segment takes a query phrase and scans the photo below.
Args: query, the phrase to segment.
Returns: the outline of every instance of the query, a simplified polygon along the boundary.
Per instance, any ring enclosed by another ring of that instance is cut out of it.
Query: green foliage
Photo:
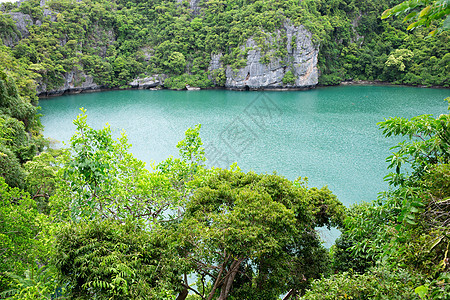
[[[37,109],[18,94],[18,90],[13,79],[4,72],[0,70],[0,168],[0,176],[4,178],[10,186],[24,187],[24,181],[25,173],[22,168],[22,164],[33,158],[37,151],[43,147],[43,139],[38,135],[38,131],[41,127],[36,113]]]
[[[6,115],[16,119],[22,122],[26,130],[34,129],[35,123],[34,123],[36,116],[37,109],[32,105],[25,100],[20,97],[15,83],[13,79],[7,75],[4,71],[0,71],[0,114]]]
[[[35,202],[31,199],[27,193],[17,188],[12,188],[7,185],[3,177],[0,177],[0,250],[2,254],[2,259],[0,262],[0,292],[4,291],[11,281],[10,277],[24,272],[29,268],[35,268],[36,264],[43,264],[47,263],[48,253],[47,235],[45,233],[44,227],[48,225],[46,218],[37,211]]]
[[[135,158],[128,151],[131,146],[127,141],[126,135],[122,132],[120,137],[116,140],[112,138],[110,126],[97,130],[88,126],[85,110],[81,109],[83,113],[74,120],[77,130],[75,134],[70,141],[70,154],[59,174],[64,180],[58,185],[58,189],[50,201],[53,211],[59,218],[77,220],[81,218],[88,220],[98,217],[123,221],[127,219],[139,220],[143,226],[149,226],[158,220],[167,217],[167,213],[177,205],[172,201],[176,196],[176,192],[171,187],[169,179],[159,172],[151,172],[145,168],[145,163]]]
[[[445,55],[449,52],[448,31],[426,40],[422,37],[427,33],[425,29],[418,29],[415,35],[409,35],[401,22],[397,20],[382,21],[379,17],[386,8],[395,4],[390,1],[367,2],[363,1],[351,1],[350,6],[347,2],[339,1],[324,1],[319,4],[319,11],[327,14],[327,20],[334,28],[327,30],[327,38],[322,39],[318,60],[318,66],[321,72],[319,83],[324,85],[335,84],[348,80],[384,81],[399,84],[436,86],[449,86],[448,65]]]
[[[26,175],[14,153],[7,147],[0,143],[0,176],[6,181],[8,185],[15,187],[23,187],[25,178],[25,174]]]
[[[225,86],[226,80],[226,74],[224,69],[222,68],[218,68],[220,69],[213,70],[211,75],[213,79],[215,85],[221,87]]]
[[[410,1],[405,1],[391,8],[384,11],[382,15],[382,19],[408,13],[403,20],[403,22],[411,22],[407,29],[410,30],[423,26],[429,27],[433,23],[440,23],[440,21],[444,19],[444,21],[441,25],[438,30],[434,30],[429,33],[432,37],[438,32],[450,29],[450,3],[446,0],[425,1],[423,0],[416,1],[408,0]]]
[[[391,149],[398,150],[386,159],[389,164],[389,168],[395,169],[395,173],[389,173],[389,183],[395,186],[403,185],[407,179],[401,171],[402,166],[406,164],[410,164],[412,169],[412,177],[407,178],[410,180],[415,180],[423,175],[426,170],[430,165],[441,164],[448,164],[450,161],[450,134],[449,130],[450,122],[450,118],[449,114],[444,114],[434,119],[431,115],[423,115],[414,117],[410,120],[403,118],[396,117],[388,119],[383,122],[378,123],[383,130],[383,134],[387,137],[394,136],[401,136],[409,138]]]
[[[299,178],[295,183],[298,185],[301,184],[302,188],[306,189],[306,198],[310,209],[314,217],[315,221],[315,227],[321,227],[325,226],[329,229],[332,227],[338,227],[338,228],[343,226],[343,222],[346,216],[347,210],[332,192],[326,186],[319,189],[314,187],[308,189],[306,185],[307,181],[302,182]]]
[[[429,283],[416,287],[414,291],[421,299],[447,299],[450,292],[450,277],[449,273],[444,273],[435,280]]]
[[[12,19],[11,16],[7,15],[0,11],[0,39],[5,40],[5,39],[9,39],[13,37],[20,37],[21,35],[19,31],[18,32],[17,27],[16,25]]]
[[[36,202],[38,206],[38,210],[43,213],[49,214],[49,209],[48,205],[49,199],[56,191],[60,173],[59,170],[67,160],[68,151],[64,149],[47,149],[47,150],[32,158],[32,160],[25,163],[24,168],[26,172],[26,187],[31,196]]]
[[[337,239],[332,250],[332,258],[333,268],[337,271],[347,271],[352,270],[359,273],[363,273],[376,264],[376,262],[382,258],[385,245],[388,244],[395,232],[393,228],[396,224],[395,221],[399,210],[387,204],[381,205],[377,202],[372,203],[362,203],[351,207],[344,222],[343,231],[342,235]]]
[[[372,299],[396,299],[400,300],[407,299],[418,299],[414,292],[414,287],[424,282],[420,275],[413,274],[403,270],[394,271],[384,267],[380,267],[371,270],[365,274],[361,274],[349,272],[345,272],[317,280],[312,283],[310,290],[305,293],[300,299],[309,300],[324,300],[347,299],[361,300]]]
[[[184,72],[185,71],[186,63],[185,57],[182,53],[178,52],[174,51],[176,52],[171,53],[166,63],[166,66],[171,73],[178,75]]]
[[[176,192],[175,196],[179,199],[175,202],[179,205],[178,209],[184,208],[194,189],[197,181],[207,173],[207,171],[203,164],[206,159],[202,142],[200,136],[201,123],[192,128],[188,128],[185,133],[185,138],[177,144],[180,158],[170,157],[157,165],[156,169],[168,179]]]
[[[69,283],[71,299],[173,299],[175,293],[178,288],[176,258],[170,251],[170,247],[162,234],[154,231],[149,232],[141,229],[135,222],[120,223],[112,220],[94,220],[94,221],[74,223],[70,222],[59,229],[56,238],[56,249],[55,264],[60,271],[64,279]]]
[[[65,293],[65,288],[60,286],[60,283],[58,279],[58,274],[55,268],[48,265],[25,271],[22,276],[11,273],[5,273],[12,281],[9,289],[0,293],[0,296],[13,300],[29,300],[36,299],[40,300],[57,299],[66,299],[64,295]]]
[[[291,70],[290,70],[286,72],[282,80],[283,84],[287,85],[291,85],[295,84],[296,79],[293,74]]]
[[[411,50],[405,49],[396,49],[394,52],[389,55],[387,59],[385,64],[387,67],[391,67],[395,69],[397,71],[401,71],[401,72],[405,71],[406,67],[405,63],[410,63],[414,56],[414,54]]]
[[[206,73],[202,75],[193,75],[185,74],[177,76],[174,76],[170,77],[164,81],[164,87],[171,89],[175,89],[178,90],[185,89],[187,86],[204,88],[211,87],[213,86],[212,82],[207,77]]]
[[[244,173],[235,167],[230,170],[217,169],[201,179],[190,200],[187,204],[185,216],[177,230],[183,236],[184,242],[181,252],[191,263],[194,272],[201,281],[197,287],[199,292],[209,299],[216,298],[225,299],[229,297],[244,299],[277,299],[279,295],[292,289],[296,294],[307,285],[303,278],[316,278],[323,272],[327,271],[327,256],[314,229],[317,225],[330,224],[332,210],[340,211],[344,208],[327,189],[308,189],[300,180],[294,183],[278,175],[259,175],[252,172]],[[211,277],[211,281],[205,282],[207,276]],[[325,207],[330,203],[330,211]]]

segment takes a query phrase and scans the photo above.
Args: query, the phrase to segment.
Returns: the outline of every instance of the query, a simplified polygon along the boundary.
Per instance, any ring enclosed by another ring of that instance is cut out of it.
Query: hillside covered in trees
[[[398,2],[389,0],[367,1],[346,0],[262,1],[233,0],[187,1],[151,0],[147,1],[103,0],[28,0],[18,3],[4,3],[1,9],[0,20],[1,38],[4,45],[1,49],[1,62],[20,78],[26,73],[37,82],[37,91],[43,95],[88,89],[138,87],[144,88],[162,86],[175,89],[185,88],[186,84],[194,87],[265,88],[309,87],[319,84],[330,85],[349,80],[365,80],[429,86],[449,86],[450,46],[448,32],[424,39],[433,28],[416,28],[413,33],[407,32],[401,18],[380,20],[381,13]]]

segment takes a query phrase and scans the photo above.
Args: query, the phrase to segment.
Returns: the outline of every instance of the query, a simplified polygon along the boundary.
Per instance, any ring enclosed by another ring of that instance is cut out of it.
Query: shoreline
[[[255,88],[243,87],[245,88],[229,87],[215,87],[188,89],[174,89],[174,91],[185,91],[212,90],[220,90],[243,91],[280,91],[284,92],[295,91],[304,91],[314,89],[318,87],[329,87],[358,85],[362,86],[366,85],[371,86],[386,86],[427,88],[436,89],[450,89],[449,87],[437,86],[416,85],[398,84],[382,81],[377,81],[359,80],[357,81],[344,81],[334,85],[319,85],[300,87],[275,87]],[[86,93],[92,93],[110,91],[133,90],[171,90],[163,87],[157,88],[139,88],[130,86],[126,88],[116,88],[118,87],[111,88],[103,87],[92,89],[73,88],[59,92],[42,93],[37,95],[39,99],[47,99],[67,95],[72,95]]]

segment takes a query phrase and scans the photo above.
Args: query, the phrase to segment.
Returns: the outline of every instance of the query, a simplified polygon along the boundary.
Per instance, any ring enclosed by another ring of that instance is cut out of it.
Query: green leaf
[[[419,23],[419,21],[415,22],[414,22],[410,24],[407,28],[407,30],[410,30],[416,28]]]
[[[409,13],[404,19],[403,22],[405,22],[409,20],[418,14],[416,13],[418,12],[413,12]]]
[[[391,9],[388,9],[384,11],[381,16],[381,19],[385,19],[391,16],[392,14],[392,13]]]
[[[417,293],[421,299],[425,299],[426,295],[427,297],[428,291],[428,287],[424,285],[421,286],[417,287],[416,287],[414,291],[415,291],[416,295]]]
[[[410,212],[415,213],[419,212],[419,209],[415,207],[412,206],[410,209]]]
[[[409,219],[406,219],[406,222],[409,224],[413,225],[417,225],[417,223]]]
[[[430,5],[426,7],[420,12],[419,17],[420,18],[421,18],[427,15],[429,12],[431,8],[431,5]]]

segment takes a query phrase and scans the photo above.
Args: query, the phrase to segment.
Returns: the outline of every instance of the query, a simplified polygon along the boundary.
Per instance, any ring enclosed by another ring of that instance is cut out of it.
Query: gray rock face
[[[153,52],[154,52],[153,48],[146,46],[148,47],[143,47],[139,49],[142,52],[144,60],[147,62],[151,61],[150,60],[153,56]]]
[[[189,0],[190,8],[191,9],[193,14],[199,14],[200,10],[200,9],[199,5],[201,0]],[[176,2],[180,4],[181,2],[182,4],[183,0],[176,0]]]
[[[38,96],[56,96],[61,95],[65,93],[79,93],[83,91],[96,91],[101,89],[103,87],[98,85],[94,82],[93,77],[85,74],[81,71],[76,70],[72,70],[72,71],[65,73],[64,76],[65,81],[64,84],[56,89],[48,90],[46,85],[42,83],[38,85],[37,92]]]
[[[194,14],[198,14],[200,11],[200,6],[199,8],[200,0],[190,0],[190,7]]]
[[[264,54],[251,37],[246,43],[245,48],[250,49],[247,54],[247,62],[246,66],[238,70],[234,70],[229,66],[226,67],[226,82],[225,87],[235,89],[260,89],[305,88],[315,86],[318,82],[318,72],[317,65],[318,47],[312,43],[311,37],[311,33],[302,26],[297,27],[289,24],[284,24],[283,28],[274,33],[276,37],[269,36],[266,41],[272,48],[276,48],[278,43],[285,38],[285,46],[287,51],[287,55],[281,58],[273,55],[274,50],[270,50]],[[212,56],[210,64],[210,72],[221,67],[220,60],[220,56]],[[290,70],[294,76],[295,80],[294,84],[284,84],[282,81],[285,75]],[[267,64],[260,62],[265,54],[269,61]]]
[[[218,54],[211,54],[211,59],[209,69],[209,71],[217,70],[218,69],[223,68],[223,66],[220,60],[222,56],[222,54],[220,53]]]
[[[33,21],[30,15],[21,13],[22,12],[11,12],[9,13],[8,13],[14,21],[17,27],[23,38],[27,37],[29,36],[29,32],[27,28],[27,26],[33,24]]]
[[[55,13],[50,10],[46,8],[44,8],[43,11],[43,16],[45,17],[50,16],[50,20],[53,22],[57,21],[56,20],[56,13]],[[40,7],[45,7],[46,2],[48,2],[48,0],[40,0]],[[78,0],[77,2],[79,2]]]
[[[29,0],[20,0],[18,1],[17,2],[17,7],[20,7],[22,3],[27,1]]]
[[[131,87],[141,89],[146,89],[153,88],[159,86],[163,86],[164,82],[164,81],[167,77],[166,75],[162,74],[160,75],[155,75],[148,77],[136,79],[132,82],[128,83]]]

